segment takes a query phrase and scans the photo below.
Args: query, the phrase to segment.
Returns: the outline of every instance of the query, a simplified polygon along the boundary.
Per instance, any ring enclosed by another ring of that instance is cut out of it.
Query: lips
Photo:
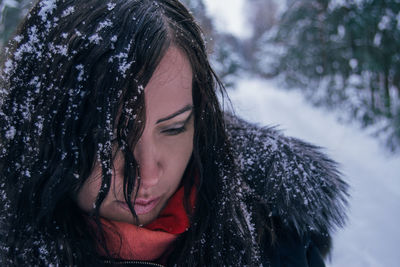
[[[134,209],[137,215],[141,215],[149,213],[158,203],[160,199],[161,198],[154,198],[149,200],[143,199],[136,199],[134,207]],[[127,210],[129,210],[129,209],[128,205],[124,202],[119,201],[118,203],[122,206],[121,207]]]

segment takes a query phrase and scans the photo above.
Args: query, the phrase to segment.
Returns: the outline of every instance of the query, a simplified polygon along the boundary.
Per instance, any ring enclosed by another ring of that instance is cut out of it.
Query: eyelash
[[[186,127],[185,126],[181,126],[183,127],[168,129],[164,130],[161,132],[171,136],[180,134],[181,133],[185,131],[186,131]]]

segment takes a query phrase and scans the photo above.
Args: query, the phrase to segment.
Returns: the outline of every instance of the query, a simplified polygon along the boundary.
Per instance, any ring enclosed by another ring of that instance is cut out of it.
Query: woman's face
[[[121,152],[117,152],[114,162],[114,167],[110,191],[100,207],[100,215],[107,219],[145,225],[156,219],[168,200],[175,192],[179,186],[186,167],[192,154],[194,130],[192,92],[192,71],[190,63],[185,54],[175,47],[170,47],[167,51],[144,90],[146,109],[146,121],[143,133],[134,149],[134,155],[139,165],[141,182],[134,207],[140,222],[135,221],[124,199],[123,188],[123,157]],[[98,163],[78,193],[77,202],[81,209],[88,212],[94,209],[94,204],[101,185],[101,169]]]

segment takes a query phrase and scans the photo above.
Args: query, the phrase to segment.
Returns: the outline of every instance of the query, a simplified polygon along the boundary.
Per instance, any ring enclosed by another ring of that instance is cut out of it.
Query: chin
[[[139,224],[137,225],[144,226],[151,223],[152,222],[156,219],[157,219],[159,212],[154,211],[147,214],[139,215],[138,216],[139,220]]]
[[[129,212],[128,213],[123,215],[111,217],[111,219],[109,216],[109,219],[119,221],[128,223],[139,226],[144,226],[150,223],[155,220],[158,216],[158,213],[156,213],[156,214],[152,212],[147,214],[139,215],[137,215],[138,220],[135,219],[133,215]]]

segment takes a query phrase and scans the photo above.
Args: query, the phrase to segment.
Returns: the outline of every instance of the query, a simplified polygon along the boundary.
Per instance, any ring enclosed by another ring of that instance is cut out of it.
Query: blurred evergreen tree
[[[260,39],[259,46],[263,48],[261,55],[265,57],[274,57],[268,63],[273,66],[266,67],[262,62],[258,67],[258,71],[265,76],[278,75],[284,79],[287,87],[292,88],[301,88],[315,104],[336,108],[346,109],[351,116],[362,122],[363,127],[387,123],[378,130],[390,137],[392,141],[388,142],[390,149],[395,150],[400,149],[400,133],[398,129],[400,97],[400,0],[362,0],[358,1],[346,0],[341,1],[323,0],[308,0],[298,1],[288,0],[289,5],[281,17],[279,24]],[[398,138],[395,143],[393,138]]]
[[[214,50],[211,54],[211,61],[214,69],[227,88],[233,88],[235,85],[238,78],[245,68],[245,64],[242,56],[243,52],[242,42],[232,35],[219,33],[216,37],[214,45]]]
[[[234,36],[230,34],[218,32],[214,27],[212,19],[208,14],[203,0],[181,0],[192,13],[201,27],[204,34],[204,38],[207,44],[207,48],[210,55],[211,62],[215,70],[222,81],[227,88],[234,87],[237,78],[245,67],[245,63],[243,59],[243,51],[242,42]]]
[[[206,7],[203,0],[181,0],[181,1],[191,12],[196,19],[199,24],[200,24],[203,31],[205,35],[211,35],[214,31],[214,29],[213,24],[211,19],[208,15],[206,11]]]
[[[247,0],[245,7],[245,11],[246,13],[249,26],[249,31],[251,31],[251,36],[246,40],[244,40],[244,56],[248,64],[249,70],[252,72],[256,71],[260,65],[260,63],[268,66],[270,62],[265,62],[263,55],[265,51],[260,52],[260,50],[265,50],[265,46],[260,46],[259,43],[264,43],[260,39],[264,38],[265,33],[271,30],[271,29],[276,23],[278,12],[278,8],[275,0]]]

